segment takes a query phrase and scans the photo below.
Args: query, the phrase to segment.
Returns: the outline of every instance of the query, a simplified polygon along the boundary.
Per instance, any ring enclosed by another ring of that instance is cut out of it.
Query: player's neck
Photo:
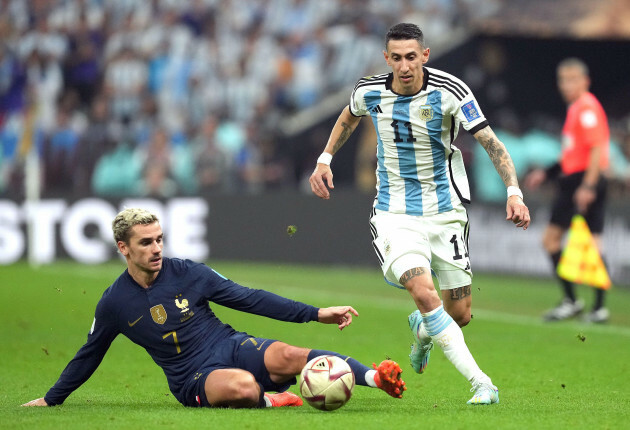
[[[423,86],[424,82],[424,71],[421,71],[418,77],[412,84],[408,86],[404,86],[395,78],[391,84],[391,88],[394,93],[405,96],[409,96],[414,95],[420,92]]]
[[[587,93],[588,93],[588,90],[584,91],[583,91],[577,94],[569,100],[567,100],[567,104],[570,105],[574,104],[576,102],[580,99]]]
[[[135,282],[143,288],[146,289],[150,287],[153,284],[159,273],[160,272],[149,272],[143,271],[137,268],[132,267],[128,267],[128,271],[129,275],[133,278]]]

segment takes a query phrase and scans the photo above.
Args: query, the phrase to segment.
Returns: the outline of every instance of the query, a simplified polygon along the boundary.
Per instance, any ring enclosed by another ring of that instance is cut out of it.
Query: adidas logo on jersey
[[[380,105],[377,104],[377,105],[369,109],[370,112],[377,113],[383,113],[382,109],[381,109]]]

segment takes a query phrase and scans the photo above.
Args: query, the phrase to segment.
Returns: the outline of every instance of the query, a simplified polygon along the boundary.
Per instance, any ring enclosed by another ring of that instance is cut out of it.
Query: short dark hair
[[[574,68],[572,67],[578,68],[583,75],[589,77],[589,69],[586,63],[580,59],[575,57],[571,57],[563,60],[559,63],[557,67],[557,72],[561,69],[568,68]]]
[[[385,42],[385,49],[387,49],[390,40],[408,40],[413,39],[417,41],[422,48],[426,48],[424,37],[422,30],[416,25],[411,23],[400,23],[395,25],[390,28],[386,35]]]

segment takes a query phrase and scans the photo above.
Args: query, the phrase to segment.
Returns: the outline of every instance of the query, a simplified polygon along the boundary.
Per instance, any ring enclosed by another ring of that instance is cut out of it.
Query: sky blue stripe
[[[213,268],[212,271],[225,280],[227,280],[227,278],[215,270]]]
[[[390,281],[385,277],[384,278],[385,282],[390,285],[396,287],[396,288],[405,290],[405,287],[401,286]]]
[[[442,307],[440,310],[434,314],[427,317],[423,316],[423,320],[426,326],[427,332],[430,336],[436,335],[443,331],[454,320],[446,313]]]
[[[427,102],[431,107],[433,111],[433,118],[426,123],[427,128],[430,139],[432,150],[434,174],[434,180],[436,184],[436,191],[438,202],[438,212],[441,213],[453,209],[451,201],[450,189],[447,175],[445,151],[441,138],[443,116],[441,108],[441,91],[432,91],[427,98]]]
[[[371,116],[377,135],[377,175],[379,179],[379,187],[377,195],[377,203],[375,207],[380,210],[387,211],[389,210],[390,195],[389,190],[390,187],[389,180],[384,163],[384,154],[383,143],[379,132],[378,123],[378,113],[371,109],[375,108],[381,101],[380,91],[371,91],[365,94],[364,98],[367,108],[370,112]]]
[[[422,189],[418,177],[413,136],[409,129],[410,117],[410,103],[413,97],[405,96],[399,96],[394,104],[393,113],[392,117],[396,125],[394,126],[400,141],[396,142],[396,146],[398,152],[400,175],[403,178],[405,186],[405,197],[406,213],[410,215],[423,215],[422,198]]]

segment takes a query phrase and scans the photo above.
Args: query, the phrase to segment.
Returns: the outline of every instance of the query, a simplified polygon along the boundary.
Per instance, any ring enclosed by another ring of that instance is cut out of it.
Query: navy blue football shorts
[[[245,370],[252,373],[257,382],[262,385],[265,391],[285,391],[297,382],[296,378],[279,384],[272,381],[264,363],[264,355],[267,348],[276,341],[268,339],[250,336],[245,333],[237,333],[217,344],[213,354],[206,362],[184,385],[180,402],[185,406],[194,407],[211,407],[207,399],[205,391],[205,381],[211,372],[218,369],[231,369],[236,368]]]
[[[585,172],[581,172],[558,177],[558,192],[552,206],[550,223],[557,225],[565,229],[569,229],[572,218],[577,213],[577,209],[573,200],[574,193],[581,184]],[[592,233],[599,234],[603,232],[604,225],[607,183],[606,179],[600,176],[596,189],[596,198],[588,208],[584,216],[588,226]]]

